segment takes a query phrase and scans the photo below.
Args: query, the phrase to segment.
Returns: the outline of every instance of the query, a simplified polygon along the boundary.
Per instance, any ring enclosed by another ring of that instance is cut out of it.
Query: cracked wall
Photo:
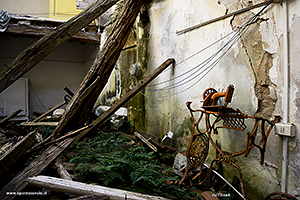
[[[274,3],[252,24],[240,39],[215,66],[206,76],[198,75],[199,81],[190,87],[193,83],[167,90],[157,90],[156,92],[146,92],[146,128],[149,133],[162,137],[168,130],[168,120],[173,120],[171,129],[174,133],[174,140],[179,150],[185,150],[191,134],[189,113],[185,105],[185,101],[192,101],[192,109],[201,107],[202,93],[207,87],[212,87],[220,91],[225,90],[228,84],[235,84],[235,90],[231,107],[238,108],[246,114],[260,116],[270,119],[276,114],[283,115],[283,58],[283,39],[284,15],[281,3]],[[174,57],[177,63],[174,69],[167,70],[154,81],[157,89],[159,89],[159,84],[169,79],[173,80],[170,84],[176,84],[175,77],[179,76],[203,61],[224,45],[229,40],[223,40],[215,45],[209,46],[230,32],[235,30],[261,10],[257,8],[252,10],[179,35],[175,32],[183,29],[263,1],[229,0],[196,0],[184,2],[172,0],[166,0],[154,3],[149,8],[150,24],[149,43],[149,59],[148,70],[152,70],[168,57]],[[239,157],[237,163],[242,169],[247,199],[263,199],[268,193],[280,191],[281,183],[282,138],[272,131],[268,139],[264,165],[260,165],[260,152],[255,148],[247,158]],[[296,36],[300,31],[299,19],[300,5],[297,1],[289,1],[290,64],[290,117],[289,121],[299,127],[300,94],[299,89],[299,50],[300,44]],[[288,188],[287,192],[299,198],[300,156],[299,147],[300,141],[298,131],[296,137],[289,140],[289,155],[287,184]],[[247,138],[239,132],[227,131],[213,137],[222,143],[222,148],[227,151],[235,152],[244,147]],[[238,174],[234,168],[224,166],[224,176],[232,181],[233,176]],[[210,47],[190,59],[186,59],[208,46]],[[207,162],[213,159],[214,153],[211,149]],[[250,123],[246,125],[252,128]],[[165,83],[165,87],[169,85]]]
[[[266,9],[239,39],[239,40],[228,49],[224,48],[230,40],[232,31],[237,29],[261,10],[260,7],[229,18],[224,19],[180,35],[176,34],[176,32],[203,22],[246,7],[255,4],[262,2],[262,0],[249,1],[243,0],[195,0],[187,1],[165,0],[152,2],[142,13],[146,14],[146,24],[136,27],[136,33],[134,37],[138,44],[138,48],[122,54],[119,64],[120,86],[122,93],[141,79],[128,75],[128,67],[135,62],[140,62],[142,66],[144,75],[152,71],[168,58],[175,58],[176,65],[167,69],[161,74],[141,93],[127,104],[131,121],[137,128],[161,138],[170,130],[174,133],[173,144],[181,151],[186,150],[192,131],[191,117],[185,103],[189,101],[193,102],[191,106],[194,110],[202,106],[202,94],[205,89],[212,87],[220,92],[225,90],[229,84],[233,84],[235,89],[232,101],[229,106],[233,108],[239,108],[244,114],[261,116],[270,120],[275,114],[283,116],[284,111],[283,90],[283,33],[284,24],[283,17],[284,13],[281,3],[274,3]],[[289,121],[296,126],[296,137],[289,139],[289,155],[287,185],[287,192],[299,198],[300,192],[300,147],[300,138],[298,130],[300,123],[300,94],[299,90],[300,60],[300,43],[297,37],[300,31],[300,5],[297,1],[291,0],[288,7],[289,13],[290,54]],[[265,162],[260,166],[260,153],[258,149],[253,149],[247,158],[241,156],[236,159],[243,173],[243,179],[247,199],[262,199],[270,193],[280,191],[281,186],[282,146],[282,137],[275,134],[273,129],[268,139],[265,156]],[[213,135],[213,139],[220,141],[223,151],[237,152],[245,148],[247,137],[247,131],[252,131],[253,121],[247,122],[248,128],[243,132],[229,130],[221,132],[217,135]],[[189,76],[185,75],[187,71],[191,71],[211,59],[221,48],[221,55],[216,54],[219,60],[211,65],[206,65]],[[224,165],[223,174],[230,181],[239,174],[235,168]],[[215,149],[211,148],[206,162],[211,162],[215,154]]]

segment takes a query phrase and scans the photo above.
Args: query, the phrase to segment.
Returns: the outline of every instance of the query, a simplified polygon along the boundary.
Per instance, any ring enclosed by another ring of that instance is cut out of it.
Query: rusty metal
[[[274,199],[279,200],[297,200],[297,198],[289,194],[281,192],[275,192],[277,193],[272,193],[267,196],[266,196],[264,200],[276,200]]]
[[[242,178],[242,172],[240,168],[236,163],[235,157],[238,156],[243,155],[247,157],[252,149],[256,147],[260,150],[261,156],[260,164],[263,164],[266,147],[266,143],[269,135],[275,123],[279,121],[280,117],[276,116],[273,121],[270,121],[261,117],[249,116],[243,113],[238,109],[234,109],[226,106],[231,102],[234,90],[234,85],[229,85],[226,92],[218,92],[213,88],[209,88],[203,92],[203,105],[201,109],[195,110],[191,108],[191,102],[187,102],[186,105],[190,112],[193,124],[193,128],[191,138],[187,150],[187,164],[184,175],[179,184],[181,184],[187,175],[194,181],[202,172],[202,168],[207,157],[210,143],[216,150],[217,154],[211,163],[209,171],[205,178],[199,183],[191,183],[194,184],[198,184],[202,185],[210,176],[214,164],[219,161],[226,165],[230,165],[235,167],[239,173],[240,182],[242,193],[245,199],[245,195]],[[247,127],[245,124],[245,119],[254,119],[255,123],[252,131],[247,133],[247,138],[246,147],[242,150],[238,152],[232,153],[225,151],[218,147],[213,139],[212,140],[211,134],[218,134],[220,128],[232,129],[240,131],[245,131]],[[202,120],[205,120],[205,130],[200,132],[199,125]],[[196,122],[195,118],[195,113],[201,113]],[[200,167],[200,173],[194,174],[196,168]],[[260,132],[261,136],[260,140],[256,141],[257,136]],[[224,98],[224,103],[218,103],[221,98]]]

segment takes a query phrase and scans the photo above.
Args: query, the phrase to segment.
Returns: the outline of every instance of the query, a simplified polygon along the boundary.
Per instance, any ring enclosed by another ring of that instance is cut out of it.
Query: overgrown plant
[[[76,170],[79,171],[79,175],[85,175],[89,182],[93,182],[102,185],[119,188],[156,195],[165,196],[169,198],[182,199],[186,199],[192,195],[189,190],[181,186],[170,185],[166,184],[166,180],[175,178],[170,176],[172,170],[162,168],[160,165],[156,155],[151,150],[150,152],[144,147],[126,145],[132,140],[130,138],[119,133],[109,133],[99,132],[98,136],[91,139],[86,139],[75,144],[70,148],[69,153],[64,156],[73,154],[77,155],[69,159],[69,162],[76,163],[77,165]],[[180,179],[178,177],[174,179]]]

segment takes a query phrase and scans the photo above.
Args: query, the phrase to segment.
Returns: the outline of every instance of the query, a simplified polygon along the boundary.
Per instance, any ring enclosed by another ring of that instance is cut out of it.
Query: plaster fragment
[[[278,74],[279,76],[278,61],[279,57],[277,53],[276,53],[272,55],[273,57],[273,65],[270,69],[269,71],[269,75],[271,82],[275,84],[276,85],[278,85]]]
[[[274,21],[271,19],[268,20],[260,23],[260,26],[259,31],[261,35],[263,47],[264,50],[267,51],[272,54],[277,53],[278,53],[278,50],[279,46],[275,31],[276,31],[274,27]]]

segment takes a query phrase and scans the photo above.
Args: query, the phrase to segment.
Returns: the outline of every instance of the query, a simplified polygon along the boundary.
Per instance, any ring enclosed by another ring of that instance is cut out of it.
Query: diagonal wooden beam
[[[97,0],[90,6],[85,10],[61,25],[59,27],[30,46],[22,52],[13,60],[11,64],[0,73],[0,93],[10,85],[22,76],[31,69],[53,51],[58,47],[69,39],[74,35],[81,29],[87,25],[91,22],[96,18],[102,14],[117,2],[120,0]]]
[[[4,126],[4,124],[5,124],[11,119],[18,115],[18,114],[24,110],[20,109],[16,111],[10,115],[1,120],[0,121],[0,127]]]
[[[23,190],[27,184],[26,180],[28,177],[37,176],[49,165],[69,147],[73,143],[79,140],[89,133],[104,122],[117,110],[129,100],[136,94],[140,91],[156,77],[165,69],[170,65],[175,63],[175,59],[168,59],[163,63],[131,90],[118,101],[108,110],[99,116],[93,123],[92,128],[87,129],[82,132],[77,136],[73,138],[67,138],[57,143],[50,146],[40,155],[36,159],[30,163],[31,164],[13,178],[10,182],[5,185],[0,192],[0,200],[13,199],[16,195],[5,195],[9,192],[14,192],[16,193]]]
[[[106,84],[113,70],[121,52],[126,42],[135,21],[143,4],[144,0],[128,0],[124,2],[123,7],[114,23],[113,27],[96,59],[78,89],[69,103],[58,125],[51,136],[51,139],[57,138],[60,134],[65,133],[83,126],[87,121],[91,114],[95,103]]]
[[[75,141],[79,140],[93,130],[94,130],[101,125],[113,114],[121,107],[126,103],[134,96],[139,92],[145,87],[155,78],[169,66],[171,65],[175,66],[175,59],[171,58],[169,58],[163,63],[158,67],[150,74],[146,77],[136,86],[128,92],[122,97],[109,109],[103,113],[92,123],[94,125],[89,129],[87,129],[82,132],[76,137],[75,136]]]

